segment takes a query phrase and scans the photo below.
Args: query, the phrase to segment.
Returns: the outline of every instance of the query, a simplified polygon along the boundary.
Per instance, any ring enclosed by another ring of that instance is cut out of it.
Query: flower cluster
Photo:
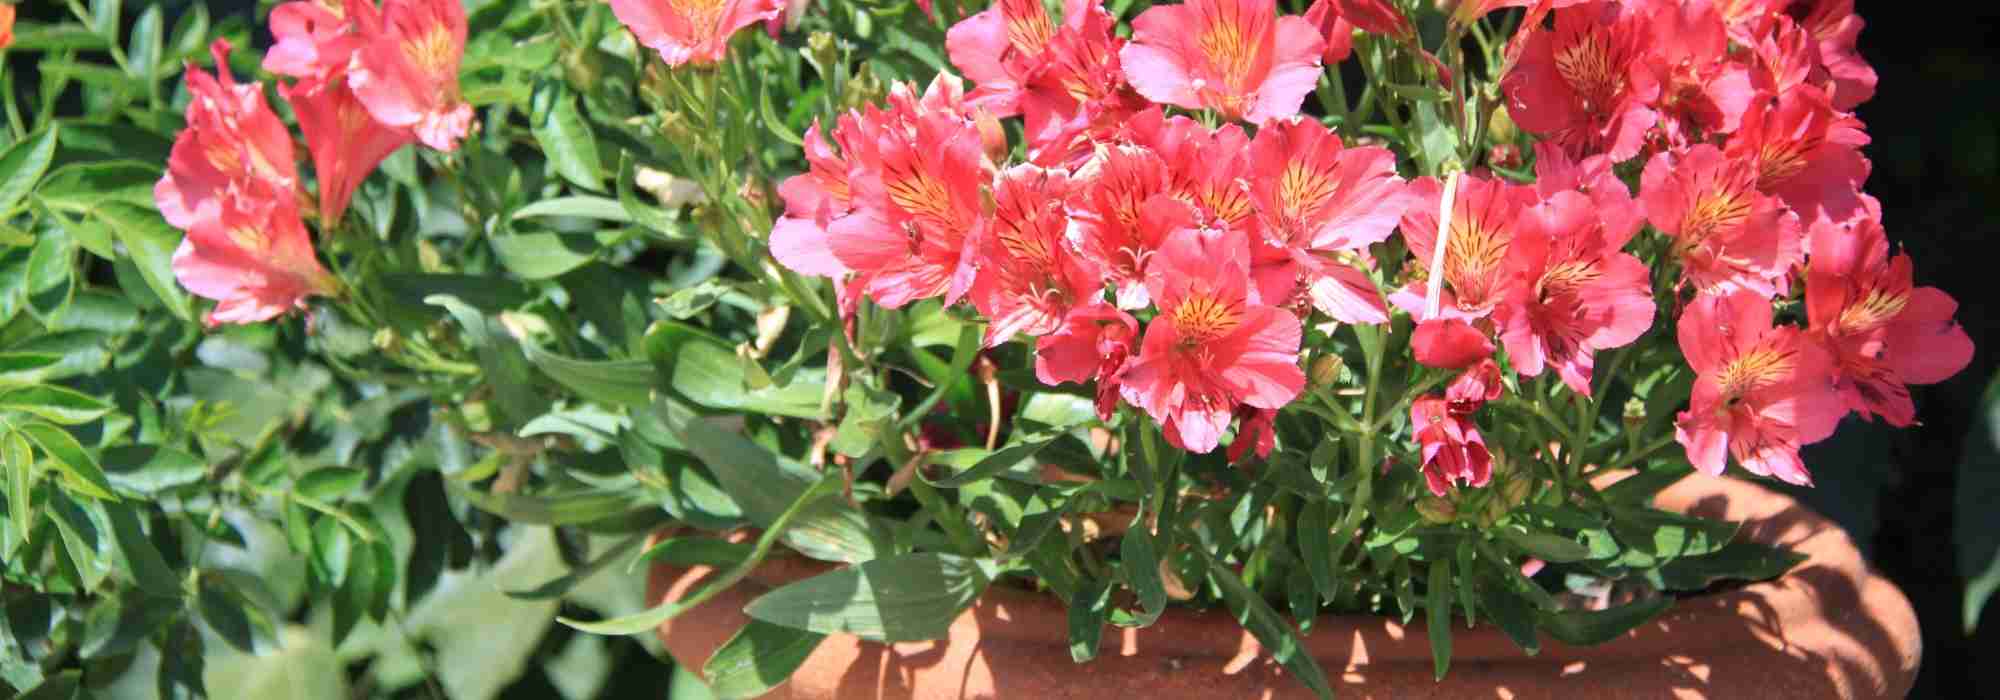
[[[468,31],[463,6],[454,0],[388,0],[379,7],[370,0],[288,2],[273,9],[269,24],[276,41],[264,58],[264,69],[298,80],[279,89],[303,131],[318,185],[316,213],[322,231],[334,229],[361,181],[395,150],[416,141],[439,150],[452,151],[470,127],[471,109],[458,95],[458,69]],[[261,83],[236,83],[226,63],[231,46],[219,39],[214,47],[215,75],[188,68],[188,127],[176,139],[166,173],[155,188],[155,202],[169,223],[188,232],[172,261],[176,276],[190,291],[219,302],[207,318],[209,324],[261,322],[301,305],[306,296],[335,294],[339,284],[318,262],[302,216],[304,191],[295,164],[293,138],[265,100]]]
[[[1086,0],[1068,0],[1057,17],[1036,0],[1003,0],[949,30],[949,57],[975,88],[943,74],[924,93],[899,85],[886,107],[851,113],[808,134],[809,171],[783,184],[786,213],[770,235],[774,255],[791,270],[837,279],[845,310],[865,298],[890,308],[928,297],[969,301],[990,320],[987,345],[1031,335],[1043,382],[1096,381],[1101,414],[1122,400],[1155,418],[1175,445],[1208,452],[1239,422],[1231,453],[1270,450],[1272,413],[1301,393],[1300,329],[1315,311],[1343,324],[1385,324],[1393,306],[1418,321],[1410,349],[1422,365],[1468,372],[1445,396],[1418,398],[1410,411],[1431,490],[1484,485],[1491,465],[1471,416],[1500,384],[1496,356],[1522,378],[1552,372],[1576,394],[1590,395],[1595,354],[1636,342],[1662,313],[1677,313],[1683,352],[1699,380],[1676,428],[1694,464],[1719,473],[1730,456],[1751,471],[1805,484],[1798,446],[1826,437],[1848,408],[1904,426],[1913,416],[1905,384],[1939,381],[1967,363],[1971,345],[1942,292],[1912,287],[1907,257],[1889,256],[1877,206],[1863,193],[1865,132],[1849,110],[1872,92],[1873,74],[1853,51],[1859,24],[1847,2],[1609,0],[1463,3],[1452,19],[1462,25],[1501,7],[1529,7],[1500,82],[1508,115],[1536,139],[1532,183],[1485,171],[1403,180],[1390,150],[1349,144],[1299,111],[1325,67],[1352,54],[1355,28],[1414,43],[1408,19],[1383,2],[1320,0],[1305,17],[1280,16],[1271,0],[1197,0],[1145,10],[1122,40],[1105,10]],[[1399,280],[1377,270],[1372,248],[1399,230],[1411,258]],[[1791,297],[1803,276],[1808,328],[1773,327],[1773,306]],[[1010,165],[994,118],[1023,117],[1025,162]],[[1240,121],[1209,128],[1169,107]],[[1619,173],[1641,173],[1636,194]],[[1633,253],[1660,250],[1658,265]]]

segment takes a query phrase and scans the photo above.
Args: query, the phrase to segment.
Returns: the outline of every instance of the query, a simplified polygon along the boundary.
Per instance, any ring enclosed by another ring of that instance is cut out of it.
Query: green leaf
[[[1601,644],[1617,638],[1651,619],[1671,607],[1673,600],[1667,597],[1657,597],[1597,611],[1572,610],[1553,612],[1543,611],[1538,613],[1539,626],[1553,637],[1567,644],[1583,646]]]
[[[112,406],[98,399],[62,386],[44,384],[16,388],[0,392],[0,410],[12,410],[32,414],[53,422],[68,425],[78,425],[98,419],[110,411]]]
[[[58,364],[63,359],[61,355],[52,353],[10,353],[0,353],[0,384],[15,383],[32,383],[42,381],[42,370]]]
[[[82,586],[87,591],[95,591],[112,569],[110,560],[113,555],[110,538],[85,505],[78,503],[63,492],[50,492],[47,501],[48,511],[61,539],[64,553],[82,578]]]
[[[1590,559],[1592,552],[1590,548],[1569,538],[1548,532],[1532,531],[1525,532],[1509,528],[1501,528],[1498,533],[1502,539],[1536,557],[1552,563],[1566,563]]]
[[[621,223],[633,223],[633,217],[619,201],[598,196],[586,195],[568,195],[534,202],[515,211],[510,218],[517,220],[527,218],[552,217],[570,217],[591,219]]]
[[[163,23],[161,7],[157,4],[149,4],[131,26],[129,42],[126,53],[127,71],[133,77],[150,82],[155,79],[155,74],[161,63],[163,48]]]
[[[197,604],[202,620],[222,639],[237,650],[246,654],[256,654],[256,648],[252,621],[246,602],[238,592],[216,577],[203,576],[197,591]]]
[[[1717,551],[1731,541],[1739,527],[1738,523],[1700,518],[1643,507],[1612,505],[1610,530],[1628,549],[1619,561],[1635,567],[1651,566],[1654,562],[1687,556],[1695,556]]]
[[[177,597],[181,594],[180,582],[161,554],[144,532],[134,507],[123,504],[105,505],[105,513],[111,525],[112,533],[127,565],[126,570],[141,589],[156,596]]]
[[[155,445],[125,445],[107,448],[101,453],[101,462],[109,482],[120,489],[153,497],[166,490],[198,482],[206,476],[209,466],[197,457],[176,449]]]
[[[556,171],[565,179],[578,186],[593,191],[605,191],[600,171],[602,164],[595,139],[587,123],[576,110],[574,99],[560,81],[546,81],[537,87],[532,97],[532,108],[535,119],[533,132]]]
[[[1332,506],[1328,501],[1309,501],[1300,511],[1298,527],[1298,539],[1301,559],[1305,562],[1307,571],[1321,599],[1331,603],[1337,595],[1332,535],[1337,526],[1334,519]]]
[[[47,170],[53,157],[58,141],[58,127],[52,124],[28,138],[14,144],[0,154],[0,218],[11,212],[35,187]]]
[[[1160,571],[1161,561],[1152,532],[1144,525],[1130,528],[1121,538],[1120,549],[1120,569],[1127,584],[1133,589],[1141,605],[1142,613],[1135,622],[1135,626],[1144,627],[1153,624],[1165,610],[1168,600],[1168,596]]]
[[[770,85],[767,81],[760,86],[759,98],[761,111],[761,119],[768,130],[782,141],[793,146],[803,146],[803,138],[791,129],[784,118],[777,114],[770,99]]]
[[[9,517],[12,521],[12,531],[25,540],[32,531],[32,524],[38,513],[34,510],[32,501],[35,476],[33,454],[26,437],[19,432],[10,430],[0,437],[0,460],[6,471],[6,494]]]
[[[40,448],[66,477],[66,486],[75,492],[98,499],[115,500],[110,483],[100,466],[71,434],[57,426],[40,422],[30,422],[17,426],[17,430]]]
[[[1693,467],[1684,462],[1680,462],[1646,468],[1621,480],[1602,490],[1601,495],[1608,501],[1621,504],[1640,505],[1648,503],[1661,491],[1693,473]]]
[[[638,198],[635,188],[636,168],[629,154],[621,153],[620,169],[617,181],[619,203],[628,215],[630,220],[658,238],[673,241],[685,240],[689,237],[684,225],[672,213],[642,201]]]
[[[749,556],[696,591],[676,601],[667,601],[643,612],[596,622],[584,622],[559,617],[557,621],[581,631],[597,634],[625,635],[646,632],[690,609],[703,604],[717,593],[734,585],[745,577],[760,564],[790,525],[793,519],[817,501],[835,492],[843,482],[838,474],[830,474],[798,496],[759,537]]]
[[[613,545],[600,556],[580,567],[574,569],[562,576],[525,591],[503,591],[507,596],[521,600],[542,600],[559,598],[618,559],[625,556],[642,543],[645,537],[643,533],[629,536]]]
[[[699,329],[678,322],[655,322],[647,331],[644,342],[647,353],[673,391],[694,404],[718,410],[741,411],[819,420],[826,418],[820,406],[827,374],[820,368],[805,368],[794,372],[787,382],[753,390],[749,389],[741,361],[730,345]]]
[[[1530,656],[1539,653],[1539,639],[1536,628],[1535,610],[1532,604],[1491,575],[1484,575],[1481,579],[1482,585],[1478,586],[1480,606],[1485,616],[1497,626],[1518,646]]]
[[[324,467],[310,472],[299,478],[294,487],[297,492],[311,498],[324,501],[332,501],[363,486],[369,473],[364,470],[339,467]]]
[[[819,645],[826,636],[821,633],[796,629],[752,619],[741,628],[712,655],[702,668],[702,676],[717,698],[729,699],[758,697],[786,681]]]
[[[855,382],[843,394],[845,413],[837,427],[835,436],[828,446],[837,453],[858,459],[877,447],[885,434],[893,428],[895,413],[901,402],[901,397],[891,392],[877,391],[860,382]]]
[[[658,378],[654,365],[647,360],[624,360],[590,361],[573,359],[547,352],[531,345],[523,345],[528,359],[548,376],[585,399],[613,406],[631,406],[644,405],[651,401],[651,394]]]
[[[104,598],[90,611],[79,653],[85,659],[112,657],[134,652],[155,633],[182,612],[183,602],[177,597],[163,597],[141,594],[128,594],[121,596]]]
[[[685,568],[701,566],[717,568],[731,567],[749,557],[753,548],[747,543],[730,541],[713,537],[678,537],[661,540],[635,558],[628,570],[635,570],[640,564],[660,564]]]
[[[155,217],[153,188],[163,172],[159,164],[129,160],[72,163],[55,169],[49,173],[36,190],[37,198],[54,209],[87,215],[112,202],[127,204]]]
[[[556,277],[589,263],[600,246],[595,234],[576,234],[535,232],[496,236],[489,239],[495,253],[508,270],[526,279],[537,280]]]
[[[8,49],[15,51],[102,50],[110,46],[110,41],[86,28],[73,23],[45,24],[33,22],[24,19],[17,22],[14,28],[14,40]]]
[[[511,521],[547,525],[573,525],[602,520],[623,514],[642,505],[639,493],[616,493],[592,490],[553,495],[543,494],[497,493],[464,486],[455,481],[447,481],[452,491],[480,509]]]
[[[1717,580],[1759,581],[1779,576],[1807,559],[1805,555],[1770,546],[1748,542],[1734,542],[1712,553],[1696,556],[1675,558],[1657,570],[1658,583],[1662,589],[1678,591],[1695,591],[1704,589]]]
[[[550,401],[535,390],[532,367],[522,352],[519,344],[498,321],[450,295],[436,294],[425,298],[424,303],[444,307],[464,328],[467,344],[475,348],[487,382],[493,387],[501,413],[516,426],[546,412]]]
[[[1111,581],[1107,579],[1093,581],[1086,585],[1078,587],[1068,603],[1068,637],[1070,654],[1074,662],[1083,663],[1091,660],[1097,655],[1108,614]]]
[[[982,481],[1031,459],[1044,448],[1054,443],[1055,439],[1043,439],[1018,443],[1001,449],[982,459],[971,467],[965,470],[931,482],[939,487],[956,488]]]
[[[94,211],[98,219],[110,227],[156,297],[177,317],[189,322],[193,320],[192,304],[186,292],[180,288],[172,268],[172,257],[182,239],[182,233],[168,224],[156,213],[136,205],[118,201],[100,202]]]
[[[1957,481],[1954,537],[1957,548],[1958,572],[1968,577],[1964,593],[1962,625],[1968,636],[1975,630],[1985,606],[1994,592],[2000,589],[2000,511],[1989,506],[2000,498],[2000,373],[1989,383],[1976,409],[1957,469]]]
[[[1190,548],[1206,562],[1210,580],[1216,583],[1224,600],[1236,618],[1281,665],[1295,676],[1321,700],[1331,700],[1334,696],[1324,672],[1312,654],[1305,648],[1296,629],[1267,603],[1262,596],[1248,587],[1239,575],[1225,566],[1201,546]]]
[[[1440,557],[1431,562],[1428,576],[1425,581],[1427,592],[1425,612],[1429,640],[1433,658],[1435,680],[1442,680],[1448,670],[1452,656],[1451,601],[1452,582],[1450,560]]]
[[[983,592],[990,580],[986,562],[948,554],[914,553],[872,560],[788,584],[754,599],[744,610],[751,617],[787,627],[830,634],[843,633],[870,640],[888,642],[933,640],[945,637],[953,619]]]

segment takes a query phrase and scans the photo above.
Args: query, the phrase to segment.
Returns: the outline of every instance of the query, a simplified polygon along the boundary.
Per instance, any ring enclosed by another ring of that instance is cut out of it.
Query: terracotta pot
[[[1625,698],[1682,696],[1784,698],[1900,698],[1910,689],[1920,656],[1919,628],[1911,605],[1896,587],[1870,570],[1842,529],[1793,500],[1751,483],[1697,475],[1663,492],[1660,507],[1747,522],[1742,535],[1755,542],[1786,545],[1811,557],[1781,579],[1682,601],[1661,617],[1613,642],[1593,647],[1570,647],[1545,638],[1540,655],[1528,657],[1495,628],[1455,629],[1453,663],[1446,679],[1435,683],[1424,625],[1366,616],[1324,617],[1305,638],[1343,697]],[[1154,626],[1139,630],[1108,628],[1097,660],[1073,664],[1066,647],[1066,615],[1061,602],[1025,591],[994,588],[955,621],[946,640],[888,645],[831,635],[772,697],[793,698],[1182,698],[1311,697],[1295,679],[1287,676],[1225,612],[1171,608]],[[827,564],[789,558],[772,561],[734,588],[659,628],[658,634],[677,661],[697,668],[747,620],[742,608],[765,590],[827,570]],[[649,600],[683,596],[714,570],[659,567],[650,572]]]

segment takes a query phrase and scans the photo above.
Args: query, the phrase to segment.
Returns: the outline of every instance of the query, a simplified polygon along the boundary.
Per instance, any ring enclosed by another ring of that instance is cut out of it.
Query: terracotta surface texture
[[[1747,522],[1740,537],[1789,547],[1811,557],[1782,578],[1687,600],[1621,639],[1593,647],[1570,647],[1544,637],[1540,655],[1528,657],[1495,628],[1455,626],[1452,668],[1442,682],[1435,680],[1422,618],[1406,626],[1384,617],[1322,617],[1305,639],[1343,698],[1425,698],[1901,698],[1909,691],[1921,656],[1918,624],[1912,607],[1898,588],[1869,569],[1843,530],[1789,498],[1747,482],[1696,474],[1660,494],[1658,506]],[[768,696],[780,698],[1117,698],[1308,698],[1310,693],[1272,661],[1226,612],[1174,608],[1146,629],[1108,628],[1097,659],[1076,665],[1067,651],[1065,608],[1052,598],[1014,589],[993,588],[956,619],[946,640],[882,645],[843,635],[829,636],[791,679]],[[739,585],[658,628],[658,634],[677,661],[697,668],[748,619],[741,609],[765,590],[827,570],[826,564],[788,557],[771,561]],[[648,595],[653,601],[684,596],[716,571],[662,567],[651,570]]]

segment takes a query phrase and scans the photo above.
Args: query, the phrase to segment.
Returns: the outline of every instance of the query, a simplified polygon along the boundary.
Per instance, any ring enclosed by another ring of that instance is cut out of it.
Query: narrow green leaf
[[[553,278],[569,272],[592,261],[600,246],[595,234],[577,234],[542,232],[494,236],[489,239],[495,253],[508,270],[526,279],[536,280]]]
[[[614,493],[592,490],[551,495],[545,494],[496,493],[464,486],[455,481],[448,481],[451,490],[480,509],[512,521],[536,524],[555,525],[583,524],[620,515],[642,505],[639,493]]]
[[[516,219],[547,217],[570,217],[592,219],[620,223],[633,223],[633,217],[619,201],[598,196],[586,195],[568,195],[534,202],[514,211],[511,218]]]
[[[627,555],[643,542],[645,535],[641,533],[628,536],[613,545],[600,556],[580,567],[575,568],[566,574],[527,591],[503,591],[507,596],[521,600],[542,600],[559,598],[610,565],[614,561]]]
[[[150,539],[146,536],[134,507],[124,504],[110,504],[104,508],[112,529],[112,533],[127,565],[126,569],[141,589],[158,596],[177,597],[181,591],[179,580]]]
[[[661,321],[648,328],[644,343],[648,357],[655,363],[666,386],[688,401],[707,408],[822,420],[826,417],[820,406],[826,377],[824,368],[803,368],[793,372],[787,382],[753,390],[749,388],[741,361],[730,345],[698,328],[680,323]]]
[[[1586,646],[1608,642],[1645,623],[1671,607],[1674,599],[1662,596],[1618,606],[1599,611],[1570,610],[1554,612],[1543,611],[1537,614],[1540,627],[1553,637],[1567,644]]]
[[[1666,590],[1683,591],[1699,591],[1720,580],[1758,581],[1778,577],[1806,559],[1805,555],[1776,547],[1749,542],[1733,542],[1714,552],[1697,556],[1676,558],[1661,566],[1657,572],[1658,584]]]
[[[1451,565],[1449,560],[1441,557],[1431,562],[1429,574],[1425,582],[1427,593],[1425,610],[1428,633],[1434,664],[1434,678],[1441,681],[1449,668],[1452,652],[1451,605],[1452,594]]]
[[[820,644],[825,637],[822,633],[796,629],[752,619],[741,628],[710,657],[700,672],[717,699],[757,698],[785,682]]]
[[[551,378],[586,399],[613,406],[634,406],[647,404],[651,399],[651,393],[659,377],[653,364],[646,360],[617,360],[595,361],[578,360],[551,353],[525,344],[523,348],[529,360]]]
[[[1316,500],[1307,503],[1300,511],[1298,527],[1298,539],[1301,558],[1322,601],[1332,602],[1337,594],[1333,560],[1334,552],[1331,539],[1332,533],[1337,527],[1333,517],[1333,508],[1329,502]]]
[[[754,599],[744,610],[751,617],[780,625],[830,634],[843,633],[874,641],[892,642],[942,639],[958,614],[983,592],[990,579],[981,561],[949,554],[913,553],[872,560],[788,584]]]
[[[33,488],[35,479],[33,452],[25,436],[18,431],[9,430],[0,439],[0,462],[4,462],[6,472],[7,502],[13,532],[23,539],[28,537],[37,514],[32,505]]]
[[[155,212],[121,201],[104,201],[94,210],[97,217],[111,228],[152,291],[175,316],[188,321],[193,321],[192,303],[186,292],[180,288],[172,268],[172,257],[182,239],[181,233],[169,225]]]
[[[1108,613],[1109,593],[1111,589],[1111,580],[1105,579],[1093,581],[1086,585],[1078,587],[1068,603],[1068,639],[1071,658],[1077,663],[1084,663],[1097,656]]]
[[[1153,535],[1141,520],[1139,526],[1132,527],[1122,536],[1120,545],[1121,571],[1127,584],[1133,589],[1141,604],[1142,614],[1137,620],[1135,626],[1144,627],[1153,624],[1165,610],[1168,600],[1168,596],[1160,571],[1161,562]]]
[[[340,467],[324,467],[310,472],[299,478],[294,487],[298,493],[317,500],[332,501],[362,486],[366,481],[368,474],[365,470]]]
[[[799,495],[785,511],[765,529],[758,539],[749,556],[699,590],[677,601],[667,601],[643,612],[596,622],[588,622],[559,617],[558,621],[578,630],[596,634],[619,635],[635,634],[648,631],[688,610],[703,604],[717,593],[734,585],[748,575],[766,557],[796,516],[816,501],[835,492],[844,480],[832,473]]]
[[[130,27],[128,46],[126,53],[127,70],[132,77],[147,81],[154,80],[162,59],[164,31],[161,6],[157,4],[149,4]]]
[[[1536,628],[1535,612],[1532,604],[1519,594],[1511,590],[1491,574],[1480,577],[1482,584],[1479,588],[1480,605],[1486,617],[1502,630],[1509,638],[1527,654],[1534,655],[1539,652],[1539,638]]]
[[[640,565],[659,564],[680,567],[694,567],[701,566],[719,568],[733,566],[751,555],[753,545],[743,542],[734,542],[713,537],[679,537],[661,540],[633,559],[628,571],[636,570]]]
[[[102,50],[111,45],[109,41],[86,28],[72,23],[44,24],[21,19],[14,27],[14,39],[9,48],[14,51]]]
[[[125,445],[105,449],[101,455],[101,462],[110,483],[122,490],[152,496],[166,490],[198,482],[207,474],[208,465],[195,456],[172,448],[155,445]]]
[[[1590,548],[1571,539],[1553,533],[1534,531],[1521,531],[1510,528],[1504,528],[1497,531],[1501,538],[1535,557],[1554,563],[1565,563],[1586,560],[1592,555]]]
[[[78,425],[98,419],[110,411],[113,406],[98,399],[65,387],[49,384],[13,388],[0,393],[0,410],[12,410],[32,414],[53,422],[68,425]]]
[[[31,422],[17,427],[20,433],[36,444],[67,478],[66,485],[78,493],[98,499],[116,500],[111,485],[99,464],[70,433],[57,426],[40,422]]]
[[[987,479],[1032,458],[1044,448],[1055,442],[1052,438],[1018,443],[1001,449],[984,458],[966,470],[932,481],[934,485],[947,488],[957,488]]]
[[[1209,554],[1204,548],[1198,546],[1191,549],[1206,562],[1210,580],[1214,581],[1220,589],[1225,602],[1238,620],[1280,664],[1294,675],[1321,700],[1332,700],[1334,693],[1320,665],[1303,643],[1294,627],[1274,610],[1259,594],[1248,587],[1240,576]]]
[[[761,118],[768,130],[782,141],[793,146],[803,146],[803,139],[789,127],[784,118],[777,114],[770,99],[769,83],[764,83],[761,87],[759,96],[760,100]]]
[[[48,169],[58,142],[58,127],[53,124],[35,134],[7,148],[4,153],[0,153],[0,217],[10,213],[36,186]]]
[[[255,638],[250,613],[246,608],[247,604],[239,593],[217,578],[204,576],[199,585],[197,595],[197,604],[202,620],[229,645],[246,654],[256,654]]]

